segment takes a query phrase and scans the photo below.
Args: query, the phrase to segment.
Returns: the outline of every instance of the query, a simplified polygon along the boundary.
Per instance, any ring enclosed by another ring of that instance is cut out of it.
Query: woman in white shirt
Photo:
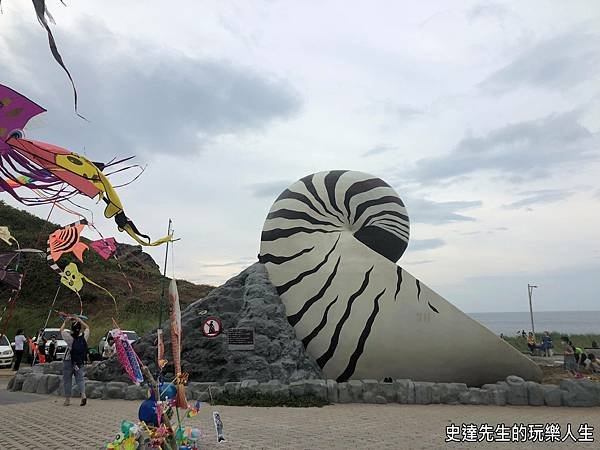
[[[24,345],[27,341],[27,339],[23,333],[23,329],[18,329],[14,340],[15,344],[15,357],[14,370],[18,372],[20,365],[24,351]]]

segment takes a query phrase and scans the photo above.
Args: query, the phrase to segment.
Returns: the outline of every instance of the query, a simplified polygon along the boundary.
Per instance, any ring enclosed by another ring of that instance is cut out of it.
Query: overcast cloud
[[[405,202],[411,221],[411,244],[399,264],[465,311],[525,310],[527,281],[549,286],[536,292],[540,309],[597,309],[600,216],[597,212],[600,193],[600,3],[537,0],[489,2],[470,0],[449,3],[443,0],[350,2],[335,0],[295,2],[234,0],[226,2],[181,0],[174,8],[158,0],[144,0],[144,6],[120,0],[56,3],[52,9],[56,42],[79,88],[80,110],[91,122],[75,117],[68,79],[49,54],[46,34],[37,22],[30,2],[4,0],[0,24],[0,83],[9,85],[46,107],[49,113],[26,129],[29,136],[79,151],[96,160],[133,155],[148,167],[140,179],[119,191],[127,212],[143,232],[162,237],[170,217],[181,240],[175,246],[175,275],[192,281],[219,284],[256,260],[263,222],[275,198],[294,181],[314,172],[336,169],[360,170],[380,177],[395,187]],[[95,213],[96,224],[103,234],[128,242],[92,201],[79,199]],[[54,211],[52,219],[67,224],[73,217]],[[49,207],[27,209],[45,218]],[[160,262],[162,249],[148,250]]]

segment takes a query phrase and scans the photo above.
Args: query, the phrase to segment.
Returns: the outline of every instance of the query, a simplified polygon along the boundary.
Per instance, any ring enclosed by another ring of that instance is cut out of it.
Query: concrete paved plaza
[[[261,408],[212,406],[204,404],[199,415],[185,422],[200,428],[205,435],[201,441],[201,449],[229,448],[238,449],[427,449],[454,448],[459,449],[554,448],[598,449],[600,433],[600,408],[499,407],[493,406],[435,405],[395,405],[342,404],[319,408]],[[110,400],[90,400],[87,406],[81,408],[77,398],[70,407],[62,406],[63,399],[56,396],[6,392],[6,380],[0,380],[0,449],[100,449],[118,432],[121,419],[136,420],[140,401]],[[447,426],[453,424],[486,424],[493,426],[503,423],[510,427],[513,423],[534,424],[559,423],[565,433],[567,423],[571,423],[576,435],[580,424],[587,423],[593,430],[594,443],[573,442],[570,438],[567,442],[526,443],[445,443]],[[217,445],[212,420],[213,408],[221,411],[228,443]]]

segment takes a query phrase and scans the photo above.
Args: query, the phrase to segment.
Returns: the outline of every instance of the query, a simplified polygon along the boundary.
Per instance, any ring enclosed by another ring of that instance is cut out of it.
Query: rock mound
[[[182,312],[183,341],[182,346],[182,369],[190,375],[190,381],[211,381],[222,382],[254,379],[263,382],[275,380],[285,383],[303,379],[323,378],[321,370],[313,359],[304,350],[302,342],[297,339],[293,327],[288,323],[284,307],[262,264],[256,263],[215,289],[204,298],[193,303]],[[255,351],[228,351],[227,330],[232,328],[253,328],[255,335]],[[117,360],[112,359],[89,369],[88,378],[102,381],[127,379]],[[156,332],[155,330],[133,345],[140,357],[154,373],[156,365]],[[214,338],[205,337],[201,329],[203,321],[210,316],[218,317],[222,322],[224,333]],[[170,361],[170,335],[167,321],[163,326],[167,357]],[[167,378],[173,374],[173,368],[170,363],[165,369]]]

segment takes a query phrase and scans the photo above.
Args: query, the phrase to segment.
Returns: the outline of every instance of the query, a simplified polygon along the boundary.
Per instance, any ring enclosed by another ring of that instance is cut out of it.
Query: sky
[[[411,221],[411,241],[399,264],[465,312],[522,311],[528,309],[527,283],[535,283],[534,306],[536,310],[599,310],[600,293],[600,3],[595,1],[375,1],[368,2],[263,0],[218,2],[197,0],[126,2],[122,0],[47,2],[57,25],[52,25],[58,47],[77,84],[80,111],[90,122],[76,117],[68,79],[50,55],[45,31],[38,24],[30,1],[3,0],[0,18],[0,80],[45,107],[49,112],[29,124],[27,136],[74,150],[96,161],[132,155],[146,168],[139,180],[119,190],[127,213],[144,233],[163,237],[170,217],[179,240],[174,247],[173,269],[176,277],[216,286],[256,261],[264,219],[279,192],[301,177],[323,170],[346,169],[368,172],[392,184],[406,204]],[[95,212],[94,220],[104,236],[118,233],[113,222],[102,217],[102,206],[84,198],[80,202]],[[73,217],[53,212],[52,221],[67,224]],[[28,208],[29,212],[45,218],[50,207]],[[148,251],[161,263],[164,250],[156,247]],[[119,241],[132,243],[125,234],[118,234]]]

